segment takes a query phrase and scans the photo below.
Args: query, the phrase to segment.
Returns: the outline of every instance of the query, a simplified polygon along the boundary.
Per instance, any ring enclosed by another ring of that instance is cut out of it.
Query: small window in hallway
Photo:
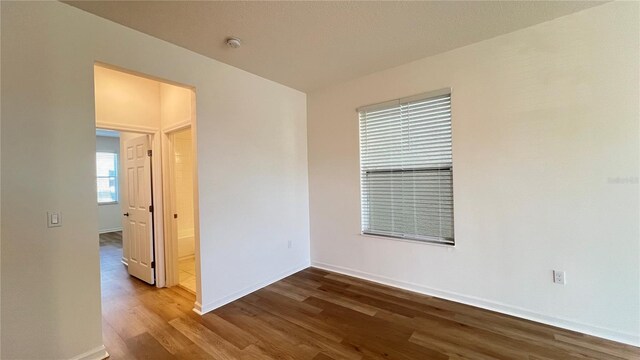
[[[97,199],[99,204],[117,203],[118,199],[118,157],[116,153],[102,152],[96,152],[97,190]]]

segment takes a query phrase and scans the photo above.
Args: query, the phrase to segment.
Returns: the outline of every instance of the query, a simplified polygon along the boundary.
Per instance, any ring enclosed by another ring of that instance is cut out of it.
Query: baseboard
[[[257,283],[229,295],[220,298],[212,302],[203,305],[197,302],[195,303],[193,311],[200,315],[205,314],[217,308],[225,305],[262,288],[278,281],[284,278],[309,267],[309,263],[304,263],[306,264],[299,265],[280,273],[272,278]]]
[[[121,227],[117,227],[115,228],[103,229],[99,229],[98,232],[99,234],[103,234],[107,233],[114,232],[122,231],[124,229]]]
[[[109,355],[104,345],[100,345],[102,346],[97,347],[86,352],[76,356],[70,359],[71,360],[101,360],[105,359],[109,357]]]
[[[549,325],[598,337],[613,341],[635,346],[640,346],[640,336],[634,334],[621,332],[614,330],[585,324],[565,319],[552,317],[532,311],[502,303],[471,296],[445,291],[434,289],[417,284],[394,279],[353,269],[320,262],[312,261],[310,266],[314,267],[395,287],[468,305],[517,317],[532,321]]]
[[[193,307],[192,311],[201,316],[205,314],[202,310],[202,304],[196,301],[194,304],[194,309]]]

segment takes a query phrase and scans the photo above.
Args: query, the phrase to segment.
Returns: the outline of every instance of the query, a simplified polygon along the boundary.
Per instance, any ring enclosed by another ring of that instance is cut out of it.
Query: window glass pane
[[[116,153],[97,152],[96,155],[97,189],[97,197],[99,203],[116,202],[118,201],[117,156]]]
[[[116,176],[117,166],[117,154],[111,153],[98,152],[96,155],[96,162],[97,176]]]

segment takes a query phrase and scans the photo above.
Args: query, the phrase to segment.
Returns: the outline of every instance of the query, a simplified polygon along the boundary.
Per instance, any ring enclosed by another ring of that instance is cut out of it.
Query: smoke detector
[[[241,46],[241,42],[240,39],[232,37],[228,38],[227,37],[226,44],[231,48],[238,48]]]

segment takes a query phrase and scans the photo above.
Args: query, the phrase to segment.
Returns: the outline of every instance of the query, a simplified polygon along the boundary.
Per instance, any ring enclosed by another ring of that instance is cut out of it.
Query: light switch
[[[49,227],[60,227],[61,225],[61,218],[60,213],[54,212],[47,212],[48,226]]]

